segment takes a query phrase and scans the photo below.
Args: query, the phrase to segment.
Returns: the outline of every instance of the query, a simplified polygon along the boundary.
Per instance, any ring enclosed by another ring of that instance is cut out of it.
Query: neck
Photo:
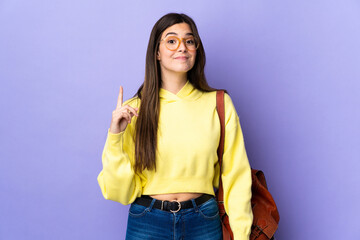
[[[186,83],[187,79],[187,73],[174,73],[168,72],[165,74],[161,73],[162,82],[162,86],[160,87],[175,94],[177,94],[180,90]]]

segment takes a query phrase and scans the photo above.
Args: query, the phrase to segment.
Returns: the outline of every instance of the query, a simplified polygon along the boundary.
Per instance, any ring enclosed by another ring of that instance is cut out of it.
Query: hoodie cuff
[[[110,127],[108,130],[108,140],[109,140],[114,143],[116,143],[120,141],[125,131],[125,130],[119,133],[111,133],[110,131]]]

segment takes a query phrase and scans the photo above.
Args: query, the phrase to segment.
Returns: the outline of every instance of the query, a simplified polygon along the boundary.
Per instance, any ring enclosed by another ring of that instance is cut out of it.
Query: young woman
[[[208,85],[204,74],[205,52],[196,25],[190,17],[184,14],[169,13],[158,20],[152,30],[147,50],[145,80],[133,97],[123,103],[123,90],[121,86],[116,108],[113,112],[110,126],[102,157],[103,168],[97,178],[104,198],[119,202],[125,205],[131,204],[129,209],[126,238],[142,240],[147,239],[165,240],[174,239],[196,239],[217,240],[222,239],[222,228],[214,190],[219,187],[219,167],[217,153],[220,136],[220,123],[216,108],[216,90]],[[225,140],[222,170],[225,209],[228,215],[235,239],[244,240],[249,238],[253,216],[251,206],[251,172],[245,148],[238,115],[229,95],[225,93],[224,99],[225,109]]]

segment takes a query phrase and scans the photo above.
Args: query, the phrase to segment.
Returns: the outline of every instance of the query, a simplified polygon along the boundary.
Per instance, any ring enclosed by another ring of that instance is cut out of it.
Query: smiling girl
[[[214,194],[219,185],[219,173],[222,177],[225,209],[228,215],[235,239],[248,240],[253,218],[251,207],[251,171],[244,144],[243,137],[238,115],[230,97],[226,91],[224,96],[225,112],[225,138],[222,170],[220,174],[217,152],[220,136],[220,123],[216,108],[216,90],[208,85],[204,74],[205,60],[205,52],[196,26],[193,20],[185,14],[169,13],[158,20],[152,29],[147,50],[144,82],[133,97],[123,103],[123,89],[121,85],[116,108],[113,112],[110,126],[102,157],[103,168],[97,178],[104,198],[127,205],[131,204],[129,209],[126,239],[132,240],[155,239],[196,239],[217,240],[222,239],[222,230],[218,206]]]

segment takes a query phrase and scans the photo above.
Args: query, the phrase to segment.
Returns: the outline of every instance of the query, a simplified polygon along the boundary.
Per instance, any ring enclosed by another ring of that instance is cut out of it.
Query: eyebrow
[[[168,32],[165,36],[165,37],[170,34],[179,35],[177,33],[173,32]],[[194,36],[193,33],[186,33],[186,35],[189,35]]]

